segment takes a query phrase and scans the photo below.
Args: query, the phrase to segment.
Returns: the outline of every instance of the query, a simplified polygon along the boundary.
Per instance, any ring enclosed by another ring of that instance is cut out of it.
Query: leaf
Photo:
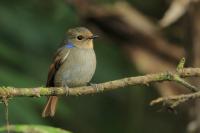
[[[12,132],[19,133],[71,133],[71,132],[63,130],[63,129],[56,128],[47,126],[35,125],[10,125],[12,126],[8,126],[10,127],[10,131]],[[0,132],[6,132],[7,130],[8,129],[4,126],[5,127],[0,127]]]

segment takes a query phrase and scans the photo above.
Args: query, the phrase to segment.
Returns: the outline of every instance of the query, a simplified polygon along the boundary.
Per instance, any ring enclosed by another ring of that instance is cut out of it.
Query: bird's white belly
[[[71,87],[84,85],[88,83],[91,79],[94,74],[96,67],[96,57],[93,49],[87,49],[73,48],[72,50],[71,48],[69,55],[59,69],[55,76],[55,81],[54,79],[55,85],[56,86],[66,86]]]

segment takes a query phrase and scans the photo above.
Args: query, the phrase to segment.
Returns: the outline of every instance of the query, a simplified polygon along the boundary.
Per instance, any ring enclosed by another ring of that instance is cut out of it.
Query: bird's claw
[[[68,86],[64,86],[66,96],[70,95],[69,94],[69,87]]]
[[[102,89],[98,84],[90,83],[89,83],[92,88],[96,89],[97,93],[98,92],[102,91]]]

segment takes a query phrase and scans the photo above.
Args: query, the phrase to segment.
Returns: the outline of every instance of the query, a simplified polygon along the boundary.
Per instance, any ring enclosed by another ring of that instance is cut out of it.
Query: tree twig
[[[181,82],[177,76],[181,78],[192,77],[200,77],[200,68],[183,68],[183,69],[173,72],[165,72],[152,74],[148,74],[143,76],[132,77],[120,79],[112,81],[101,83],[94,85],[97,87],[91,86],[86,86],[71,88],[55,87],[49,88],[43,87],[29,88],[25,88],[5,87],[0,87],[0,96],[1,98],[6,97],[38,97],[42,96],[59,95],[81,95],[92,94],[101,92],[109,90],[112,90],[125,87],[126,86],[144,85],[148,85],[151,83],[166,81],[173,81],[183,85],[188,88],[190,87],[184,84],[186,83]],[[192,88],[195,89],[197,88]]]
[[[150,105],[155,105],[160,103],[164,103],[165,104],[171,108],[175,108],[176,107],[182,103],[183,103],[190,100],[200,98],[200,92],[194,92],[196,93],[184,94],[175,96],[163,97],[158,98],[152,101],[151,101]]]
[[[10,133],[9,121],[8,108],[8,99],[6,97],[2,97],[2,100],[5,106],[5,115],[6,125],[7,133]]]

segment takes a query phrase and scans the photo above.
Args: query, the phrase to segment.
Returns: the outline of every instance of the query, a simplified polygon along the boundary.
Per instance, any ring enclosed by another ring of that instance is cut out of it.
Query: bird
[[[84,27],[77,27],[69,29],[66,33],[66,37],[65,38],[61,44],[61,46],[57,51],[53,59],[53,63],[51,64],[49,69],[48,76],[46,84],[46,87],[76,87],[86,85],[90,82],[95,72],[96,68],[96,57],[95,52],[93,48],[93,39],[94,39],[99,36],[93,34],[90,30]],[[46,104],[42,113],[42,117],[48,117],[48,116],[52,117],[55,115],[57,102],[58,102],[58,96],[50,96]]]

